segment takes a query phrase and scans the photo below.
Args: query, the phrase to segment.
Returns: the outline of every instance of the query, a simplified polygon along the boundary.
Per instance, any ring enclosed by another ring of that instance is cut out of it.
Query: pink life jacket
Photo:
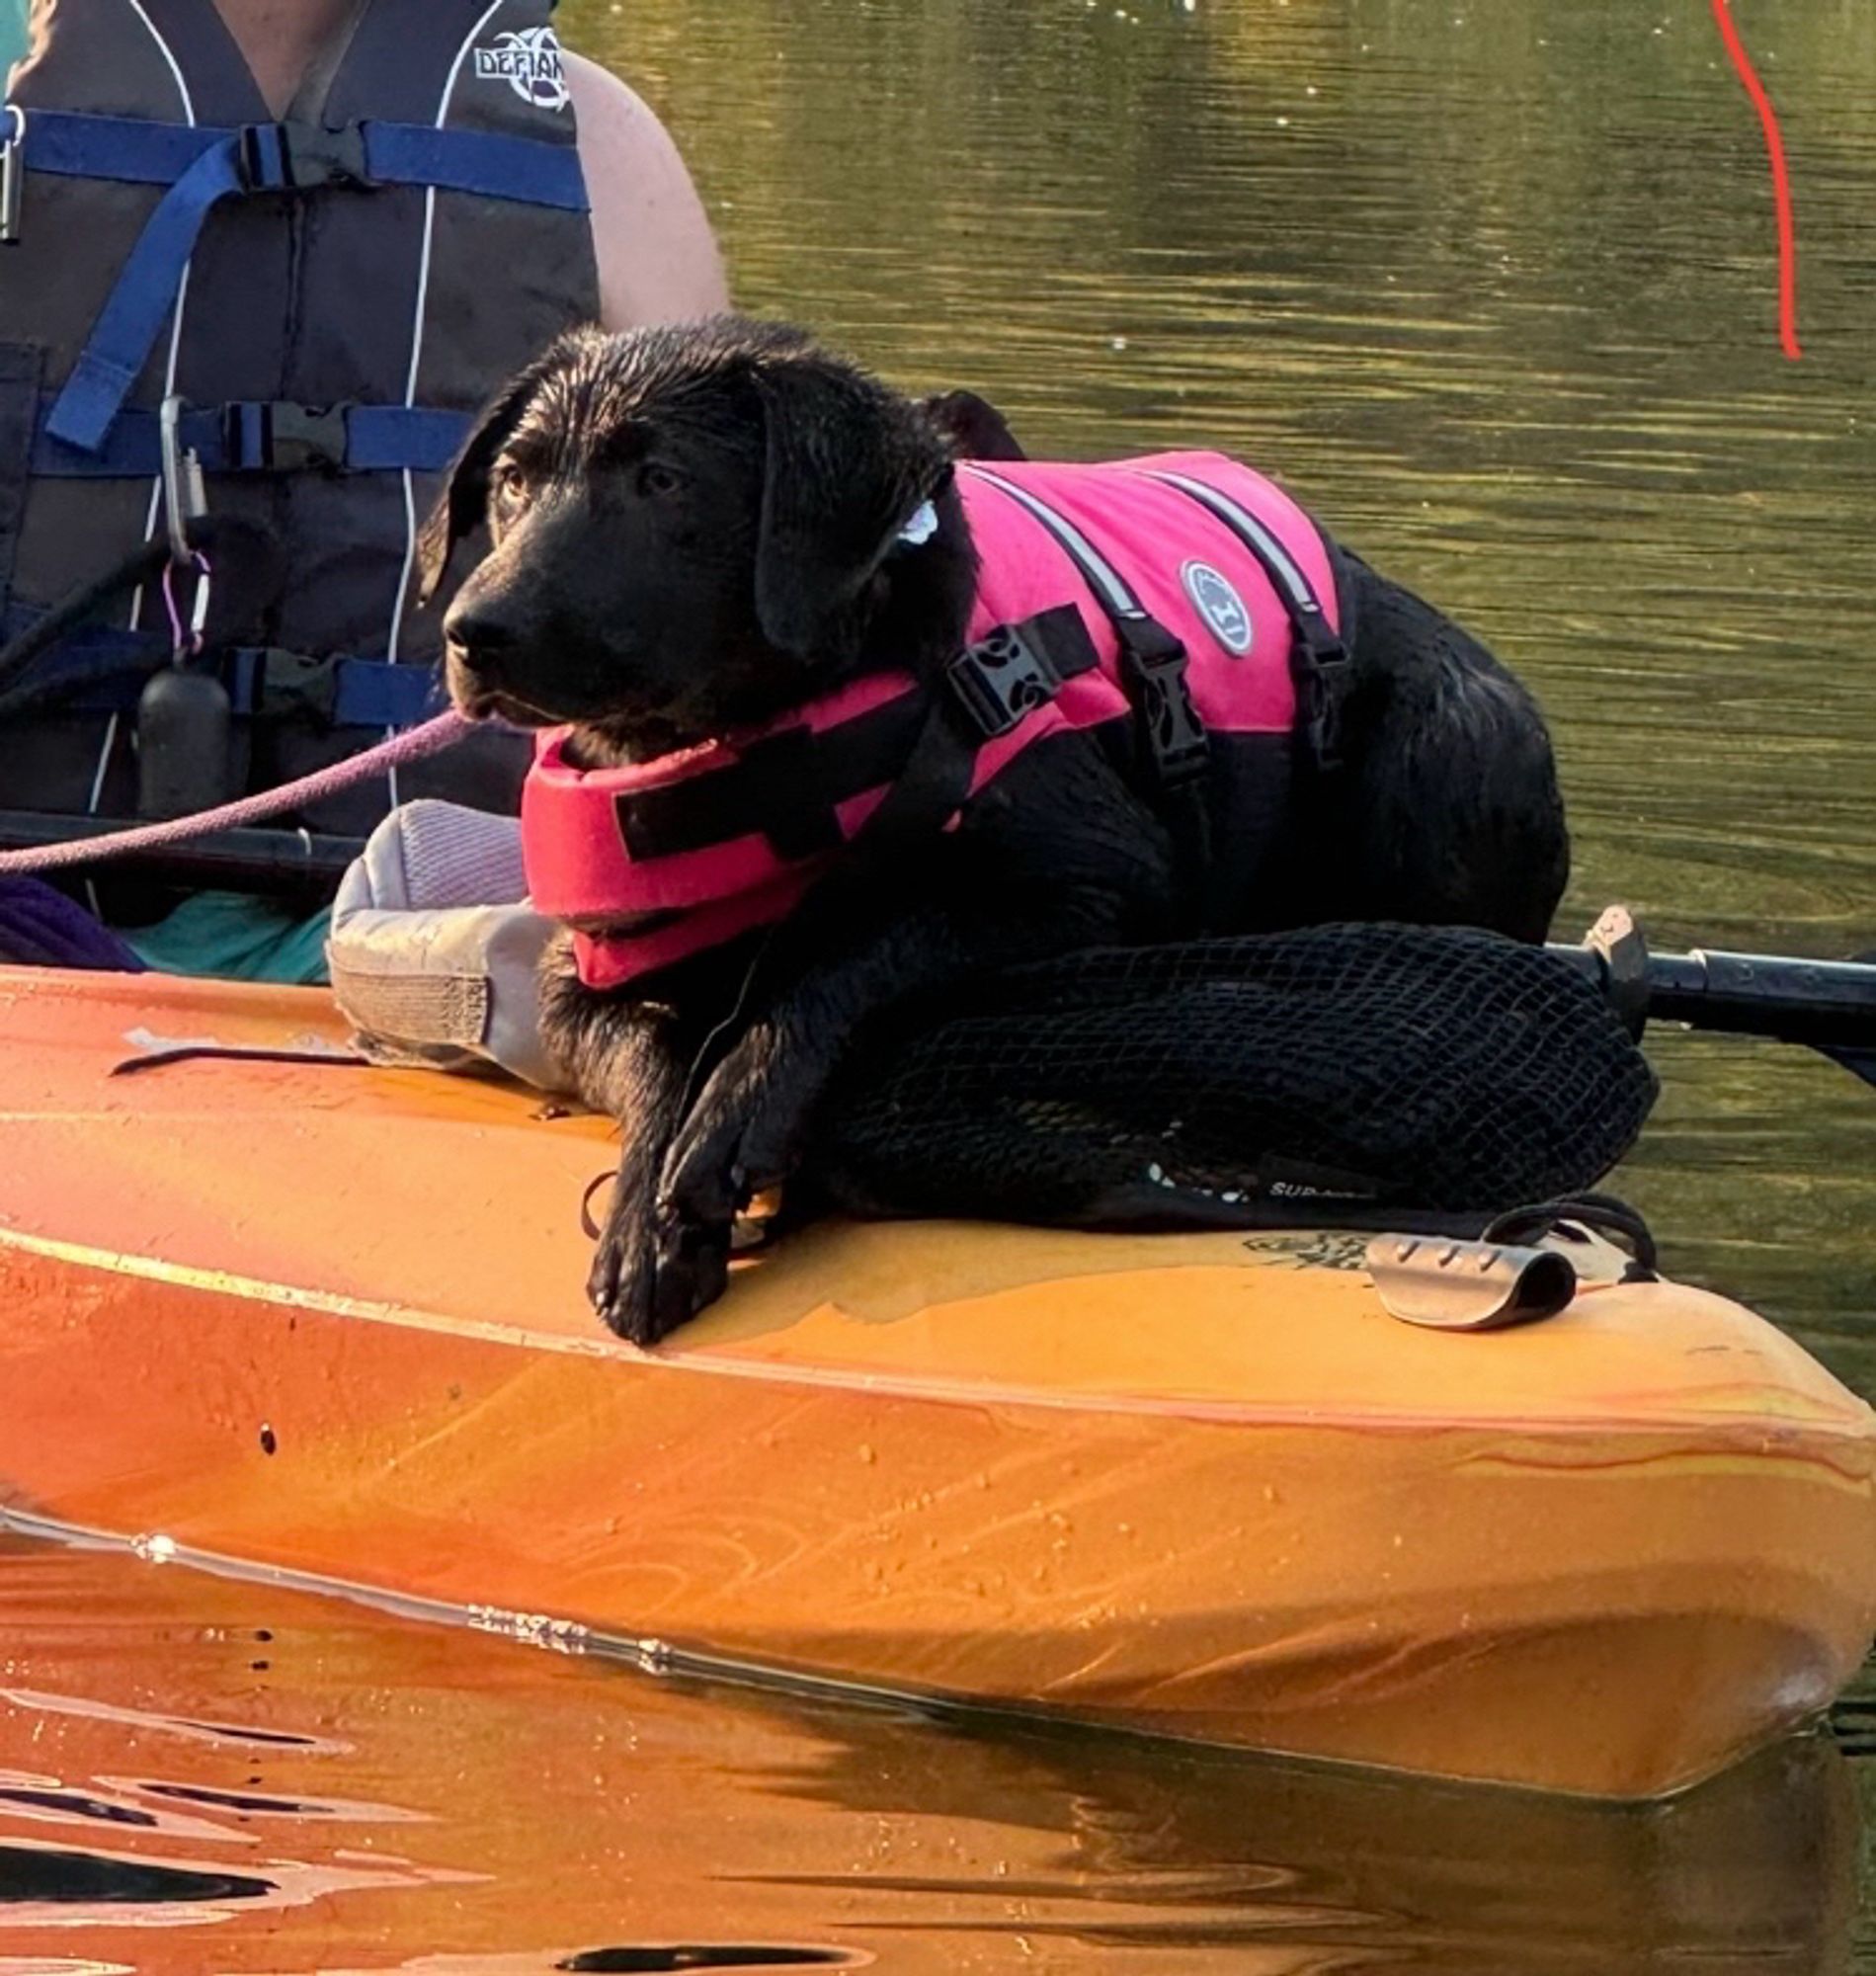
[[[1323,751],[1330,672],[1344,656],[1329,548],[1308,517],[1277,486],[1223,454],[1188,452],[1093,464],[960,462],[958,488],[982,570],[965,645],[947,677],[975,727],[966,801],[1047,735],[1135,721],[1159,795],[1189,787],[1205,767],[1207,734],[1288,736],[1297,731]],[[785,916],[883,803],[925,727],[933,692],[907,672],[868,674],[756,731],[622,768],[582,772],[565,762],[566,728],[541,733],[523,798],[523,850],[533,907],[556,920],[615,922],[603,935],[575,931],[576,961],[585,986],[612,990]]]

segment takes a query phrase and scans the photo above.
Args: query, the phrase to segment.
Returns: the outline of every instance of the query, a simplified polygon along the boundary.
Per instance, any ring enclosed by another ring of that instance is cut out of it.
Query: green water
[[[4,75],[25,51],[27,37],[25,0],[0,0],[0,77]]]
[[[1801,363],[1778,352],[1773,215],[1763,147],[1703,0],[568,0],[562,31],[629,75],[669,119],[695,166],[748,307],[799,317],[915,388],[969,384],[998,400],[1036,453],[1220,444],[1277,471],[1350,543],[1462,618],[1534,682],[1555,723],[1579,849],[1568,925],[1625,898],[1665,946],[1689,940],[1843,954],[1876,943],[1876,9],[1863,0],[1734,0],[1784,124],[1799,223]],[[0,1971],[408,1969],[515,1976],[583,1950],[706,1942],[840,1947],[894,1971],[1044,1970],[1273,1976],[1379,1967],[1456,1972],[1876,1971],[1876,1881],[1855,1801],[1876,1801],[1876,1759],[1800,1744],[1668,1812],[1616,1813],[1080,1740],[998,1739],[696,1690],[106,1557],[8,1547],[0,1584]],[[1876,1394],[1876,1097],[1823,1063],[1771,1047],[1661,1036],[1662,1110],[1620,1185],[1654,1217],[1671,1268],[1767,1310],[1864,1393]],[[4,1849],[36,1841],[274,1873],[275,1896],[49,1903]]]

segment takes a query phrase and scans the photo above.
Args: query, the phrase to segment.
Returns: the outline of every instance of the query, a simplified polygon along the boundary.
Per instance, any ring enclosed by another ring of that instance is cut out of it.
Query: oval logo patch
[[[1228,653],[1239,658],[1250,654],[1254,639],[1254,625],[1249,610],[1231,582],[1211,565],[1190,559],[1183,565],[1181,576],[1190,599],[1209,629]]]

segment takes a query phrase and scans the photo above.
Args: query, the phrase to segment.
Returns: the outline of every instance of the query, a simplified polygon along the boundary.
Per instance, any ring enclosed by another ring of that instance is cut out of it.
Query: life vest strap
[[[919,732],[924,698],[908,685],[907,692],[863,714],[815,734],[805,723],[781,728],[741,749],[736,762],[684,782],[614,798],[619,831],[631,858],[638,863],[696,851],[756,834],[767,838],[778,857],[796,861],[836,847],[844,840],[834,814],[836,806],[891,781],[905,761]]]
[[[753,835],[765,836],[778,857],[793,861],[838,848],[845,840],[835,813],[839,805],[896,782],[914,753],[933,698],[907,677],[904,692],[865,712],[818,730],[797,721],[740,747],[735,761],[701,775],[614,799],[620,834],[635,862],[673,856]],[[1003,626],[952,661],[946,675],[959,716],[955,726],[972,738],[971,760],[984,741],[1003,735],[1053,699],[1067,680],[1098,668],[1099,656],[1073,605],[1054,608],[1015,626]]]
[[[445,700],[436,667],[346,655],[313,656],[271,648],[233,647],[210,652],[209,659],[229,694],[232,711],[239,717],[262,720],[303,717],[318,727],[404,729],[440,711]],[[39,657],[0,697],[0,717],[8,717],[36,705],[84,714],[134,714],[143,684],[171,658],[169,637],[106,626],[86,626]],[[17,606],[0,616],[0,643],[7,643],[30,627],[39,613]]]
[[[1189,690],[1186,653],[1183,642],[1152,616],[1124,577],[1070,519],[1031,490],[975,462],[967,470],[1017,501],[1047,531],[1071,561],[1115,631],[1122,655],[1122,684],[1134,708],[1137,752],[1156,792],[1174,797],[1195,786],[1207,770],[1209,751],[1205,728]]]
[[[345,404],[317,408],[287,401],[235,401],[184,409],[178,423],[179,444],[197,454],[204,472],[369,471],[441,471],[450,463],[474,425],[474,414],[442,407]],[[159,414],[135,409],[121,410],[99,448],[87,452],[62,443],[49,431],[54,398],[47,393],[41,402],[31,471],[47,478],[152,478],[162,471],[162,444]]]
[[[301,192],[333,185],[416,185],[582,212],[591,209],[575,146],[544,139],[373,120],[330,129],[318,124],[289,122],[240,126],[212,126],[14,106],[24,120],[19,152],[28,170],[49,174],[175,187],[210,151],[229,155],[237,192]]]
[[[1315,768],[1327,773],[1341,767],[1341,711],[1348,674],[1349,655],[1306,574],[1279,539],[1257,517],[1220,489],[1184,474],[1151,469],[1144,475],[1192,499],[1229,529],[1263,567],[1293,627],[1291,663],[1298,707],[1297,726]]]
[[[585,212],[589,205],[576,147],[537,139],[372,121],[335,130],[288,123],[230,129],[185,129],[158,122],[55,112],[29,112],[22,145],[27,171],[169,185],[138,239],[45,423],[51,438],[91,453],[100,450],[174,305],[184,274],[210,209],[227,198],[260,194],[296,194],[331,187],[419,186]]]
[[[946,668],[947,683],[984,740],[997,739],[1013,731],[1025,718],[1051,701],[1067,681],[1099,668],[1099,655],[1074,605],[1065,605],[1042,612],[1020,623],[998,625],[952,660]]]

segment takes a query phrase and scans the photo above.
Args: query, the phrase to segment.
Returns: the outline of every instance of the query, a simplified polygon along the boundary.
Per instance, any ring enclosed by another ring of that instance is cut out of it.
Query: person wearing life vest
[[[417,610],[415,531],[485,395],[565,326],[597,318],[610,328],[708,314],[726,305],[722,268],[696,194],[670,139],[629,89],[558,45],[547,0],[35,0],[30,51],[12,73],[0,122],[0,648],[40,644],[23,665],[0,657],[0,846],[201,809],[309,774],[436,711],[440,610]],[[398,801],[420,795],[512,811],[529,759],[521,737],[492,734],[283,820],[280,866],[308,845],[334,847],[284,907],[211,892],[182,902],[144,875],[102,867],[85,895],[151,965],[316,979],[324,913],[312,913],[353,846]]]

